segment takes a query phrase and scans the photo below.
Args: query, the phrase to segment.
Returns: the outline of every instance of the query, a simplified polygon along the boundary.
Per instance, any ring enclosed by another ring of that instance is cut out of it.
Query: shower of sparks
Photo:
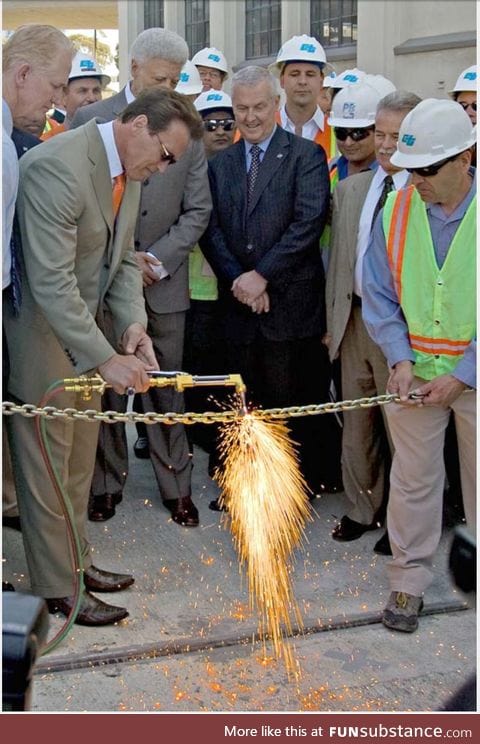
[[[263,421],[253,412],[221,427],[222,470],[217,471],[216,479],[222,491],[220,500],[226,507],[234,542],[240,561],[241,568],[245,566],[248,580],[250,606],[259,613],[259,632],[262,637],[271,639],[276,657],[283,658],[288,672],[298,677],[299,669],[291,644],[286,644],[286,637],[293,632],[292,615],[300,629],[303,625],[300,610],[294,598],[291,579],[291,558],[293,550],[301,544],[306,520],[311,518],[305,483],[299,471],[297,456],[285,424]]]

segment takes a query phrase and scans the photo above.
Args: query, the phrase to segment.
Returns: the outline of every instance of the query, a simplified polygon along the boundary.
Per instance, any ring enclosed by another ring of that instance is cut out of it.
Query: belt
[[[362,305],[362,298],[356,294],[354,293],[352,293],[352,306],[361,307]]]

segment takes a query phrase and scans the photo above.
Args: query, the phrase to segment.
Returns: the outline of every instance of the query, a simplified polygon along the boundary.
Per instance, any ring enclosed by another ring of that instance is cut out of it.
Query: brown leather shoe
[[[112,494],[102,494],[97,496],[90,494],[88,509],[88,519],[95,522],[106,521],[112,518],[115,514],[115,508],[122,500],[122,492]]]
[[[182,526],[190,526],[188,527],[198,526],[199,522],[199,517],[197,509],[192,501],[190,495],[176,500],[165,500],[163,503],[171,513],[173,521]]]
[[[84,570],[84,583],[87,590],[98,592],[108,592],[121,591],[134,584],[134,577],[130,575],[114,573],[102,570],[92,565],[88,568]]]
[[[124,608],[106,604],[87,591],[83,593],[81,605],[75,620],[76,624],[88,626],[101,626],[115,623],[125,618],[129,615],[128,611]],[[51,614],[59,612],[67,616],[69,615],[74,603],[74,597],[65,597],[61,598],[46,598],[48,609]]]

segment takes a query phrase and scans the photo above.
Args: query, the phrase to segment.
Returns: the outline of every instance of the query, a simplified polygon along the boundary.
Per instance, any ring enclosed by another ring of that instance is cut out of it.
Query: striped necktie
[[[251,159],[251,163],[250,168],[247,174],[247,192],[248,200],[250,200],[253,193],[255,182],[258,175],[259,168],[260,164],[260,157],[261,149],[258,145],[254,144],[250,149]]]

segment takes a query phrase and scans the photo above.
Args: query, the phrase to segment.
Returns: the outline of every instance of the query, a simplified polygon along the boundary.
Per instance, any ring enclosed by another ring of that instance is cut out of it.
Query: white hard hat
[[[368,83],[363,82],[345,87],[338,92],[333,101],[331,113],[327,123],[335,127],[362,128],[374,125],[375,121],[377,106],[382,97],[378,91]]]
[[[111,80],[110,76],[104,74],[101,68],[93,57],[82,52],[77,52],[72,61],[71,71],[68,78],[69,82],[75,79],[82,78],[99,78],[103,89]]]
[[[233,117],[233,107],[231,98],[226,92],[214,90],[210,90],[201,93],[194,101],[194,105],[197,111],[201,113],[204,113],[208,111],[223,110],[227,110],[231,111]]]
[[[453,89],[448,93],[453,94],[466,91],[470,91],[477,92],[477,65],[472,65],[472,66],[464,70],[460,75],[457,80]]]
[[[396,87],[393,82],[383,76],[379,74],[366,74],[363,81],[369,84],[376,89],[382,98],[391,93],[396,91]]]
[[[227,79],[228,75],[228,67],[226,58],[222,52],[214,47],[206,47],[197,52],[192,59],[193,64],[213,68],[225,73],[224,79]]]
[[[366,74],[365,72],[356,68],[348,69],[338,74],[333,72],[326,76],[323,82],[323,86],[336,89],[340,89],[350,85],[354,85],[364,81]]]
[[[459,104],[452,100],[430,98],[422,101],[404,117],[400,127],[397,150],[391,157],[391,163],[400,168],[426,167],[470,148],[476,142],[476,133],[467,114]]]
[[[332,66],[327,63],[325,51],[320,43],[313,36],[312,38],[304,34],[300,36],[294,36],[283,44],[279,51],[275,62],[268,66],[269,71],[279,76],[283,69],[286,62],[305,62],[319,65],[323,70],[327,65],[330,70]]]
[[[185,95],[192,95],[201,93],[203,89],[203,85],[197,68],[193,62],[188,59],[181,71],[179,78],[179,81],[175,89],[178,92]]]

